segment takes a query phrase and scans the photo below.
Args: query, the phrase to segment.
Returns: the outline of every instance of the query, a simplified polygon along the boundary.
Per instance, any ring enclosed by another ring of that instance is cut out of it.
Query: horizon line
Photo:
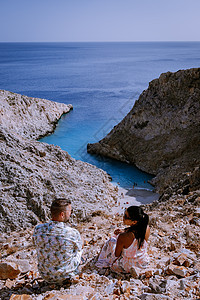
[[[189,42],[193,43],[198,42],[196,43],[200,42],[200,39],[199,41],[193,40],[195,41],[185,40],[177,41],[173,40],[153,41],[154,40],[150,41],[146,40],[147,41],[0,41],[0,43],[171,43],[175,42],[178,43]]]

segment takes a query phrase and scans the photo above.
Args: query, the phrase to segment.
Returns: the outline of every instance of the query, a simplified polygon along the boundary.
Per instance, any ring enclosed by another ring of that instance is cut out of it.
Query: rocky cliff
[[[62,114],[68,112],[72,106],[63,104],[55,103],[51,101],[27,97],[5,91],[1,91],[0,96],[0,200],[0,232],[26,228],[48,219],[49,215],[49,208],[53,199],[61,195],[65,195],[71,199],[75,210],[74,218],[85,219],[90,215],[100,210],[108,210],[110,204],[115,196],[115,192],[114,188],[110,182],[107,174],[103,171],[89,164],[74,160],[68,153],[56,146],[38,142],[32,139],[54,130],[55,125]]]
[[[88,144],[88,153],[96,153],[133,164],[143,170],[156,176],[152,182],[156,187],[158,191],[163,192],[169,185],[173,185],[179,181],[184,176],[183,173],[190,172],[200,165],[200,68],[195,69],[181,70],[175,73],[168,72],[163,74],[157,79],[150,82],[148,89],[143,92],[135,103],[132,109],[124,119],[103,139],[97,143],[93,144]]]

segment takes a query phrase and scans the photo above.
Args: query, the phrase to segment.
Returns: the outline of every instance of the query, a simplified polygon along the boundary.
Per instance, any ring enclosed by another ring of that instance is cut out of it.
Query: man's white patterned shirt
[[[77,230],[70,227],[63,222],[53,221],[48,222],[50,223],[41,224],[35,227],[33,238],[34,243],[36,247],[38,260],[38,269],[41,275],[45,280],[50,281],[61,281],[73,275],[81,261],[82,249],[82,242],[80,234]]]

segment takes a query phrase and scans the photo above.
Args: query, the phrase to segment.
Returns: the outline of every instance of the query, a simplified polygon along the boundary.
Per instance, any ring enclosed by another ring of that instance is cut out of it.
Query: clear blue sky
[[[200,41],[200,0],[0,0],[0,42],[44,42],[53,41],[57,42],[61,41]]]

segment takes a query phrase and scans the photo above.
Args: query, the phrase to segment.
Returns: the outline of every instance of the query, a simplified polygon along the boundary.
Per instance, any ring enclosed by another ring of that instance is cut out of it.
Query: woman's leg
[[[115,254],[114,256],[116,244],[117,239],[115,237],[111,237],[103,246],[99,255],[96,265],[97,267],[102,268],[110,267],[115,259]]]

